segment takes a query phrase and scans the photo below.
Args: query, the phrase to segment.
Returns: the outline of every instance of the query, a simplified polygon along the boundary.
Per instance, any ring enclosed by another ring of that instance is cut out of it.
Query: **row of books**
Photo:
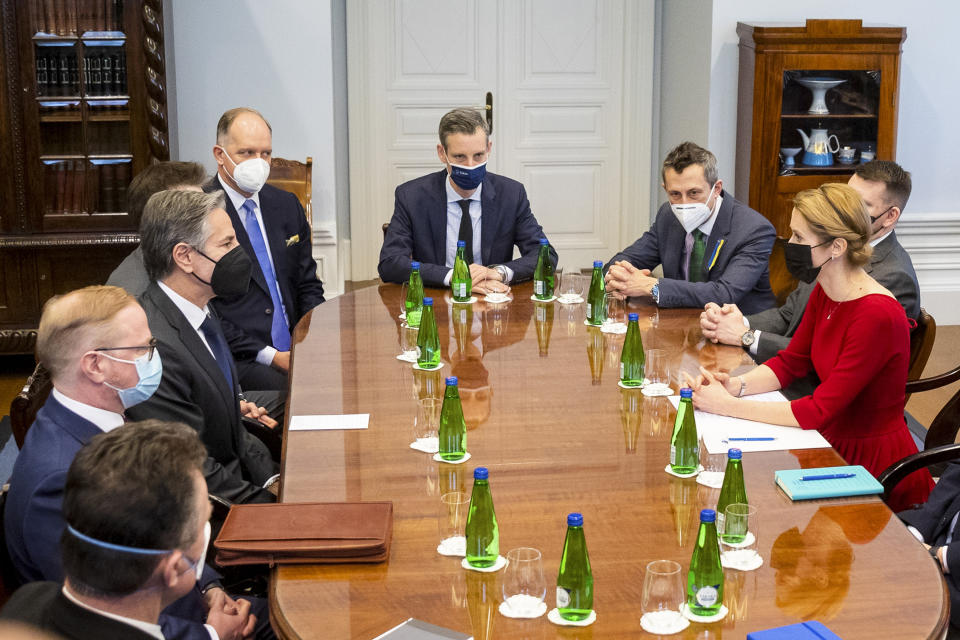
[[[84,160],[66,160],[45,165],[45,209],[47,213],[117,212],[126,210],[126,202],[127,188],[131,179],[131,164],[127,162],[108,164],[89,164]]]
[[[37,95],[43,97],[80,95],[80,79],[77,59],[72,49],[65,53],[42,50],[37,53],[35,64],[37,87]],[[125,95],[127,91],[126,60],[124,51],[121,49],[114,53],[88,52],[83,59],[83,70],[84,91],[86,95],[104,96]]]
[[[118,32],[123,30],[123,0],[32,0],[33,22],[36,33],[57,36],[73,36],[90,32]]]

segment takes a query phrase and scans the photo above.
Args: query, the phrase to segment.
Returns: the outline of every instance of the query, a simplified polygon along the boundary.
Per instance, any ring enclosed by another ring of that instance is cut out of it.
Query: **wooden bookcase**
[[[788,239],[792,198],[802,190],[828,182],[847,182],[865,152],[873,152],[878,159],[895,160],[900,56],[907,29],[893,26],[863,26],[861,20],[809,20],[803,25],[773,25],[738,23],[739,63],[736,194],[772,222],[780,238]],[[802,147],[802,137],[796,130],[824,129],[837,136],[840,145],[854,149],[853,164],[842,164],[835,154],[829,166],[805,166],[802,151],[795,157],[795,167],[786,166],[780,149]],[[827,114],[809,113],[814,94],[797,81],[806,78],[826,78],[846,81],[826,94]],[[771,285],[781,299],[796,285],[783,266],[778,246],[771,261]]]
[[[0,353],[31,352],[42,305],[50,296],[86,285],[104,283],[109,273],[138,242],[137,221],[125,211],[126,189],[132,177],[150,163],[169,159],[162,19],[162,0],[0,0],[0,44],[3,54],[0,64],[0,217]]]

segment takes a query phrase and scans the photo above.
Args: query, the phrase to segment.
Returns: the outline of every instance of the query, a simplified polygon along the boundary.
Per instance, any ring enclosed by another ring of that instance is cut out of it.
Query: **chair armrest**
[[[960,380],[960,366],[959,366],[947,372],[927,378],[923,378],[913,381],[906,382],[906,394],[925,391],[939,388]]]
[[[904,478],[911,473],[937,463],[946,462],[960,457],[960,444],[951,444],[925,450],[906,457],[896,462],[882,472],[877,479],[884,486],[883,500],[887,500],[894,487]]]

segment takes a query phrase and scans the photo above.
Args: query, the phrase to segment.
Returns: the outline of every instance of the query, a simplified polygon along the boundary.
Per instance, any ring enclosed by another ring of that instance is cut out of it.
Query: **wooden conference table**
[[[674,559],[687,571],[701,508],[714,507],[719,491],[664,474],[675,411],[666,398],[649,398],[617,387],[621,337],[584,327],[584,305],[534,304],[529,283],[514,287],[512,303],[495,306],[480,302],[453,314],[448,292],[434,291],[444,367],[435,374],[416,372],[399,360],[400,286],[370,287],[327,301],[302,320],[296,331],[288,415],[370,413],[368,430],[286,432],[281,500],[286,501],[394,501],[393,544],[388,562],[370,565],[311,565],[278,568],[271,582],[270,601],[274,625],[282,637],[372,639],[410,616],[471,634],[476,638],[618,638],[648,635],[640,629],[642,583],[648,561]],[[744,638],[748,632],[810,619],[820,620],[845,639],[942,637],[950,604],[942,577],[931,558],[878,498],[859,498],[793,503],[772,483],[775,469],[843,464],[833,449],[744,454],[747,495],[761,515],[759,546],[765,565],[753,572],[726,571],[724,601],[730,613],[721,623],[693,624],[676,638]],[[451,490],[471,491],[473,467],[488,466],[504,556],[512,547],[531,546],[542,551],[548,606],[555,606],[554,589],[569,511],[581,511],[595,582],[596,624],[586,628],[556,627],[545,619],[511,620],[498,614],[502,575],[464,571],[458,560],[437,554],[439,496]],[[697,363],[729,371],[751,363],[741,349],[702,343],[695,310],[663,310],[641,305],[638,310],[646,349],[663,348],[674,371],[696,369]],[[447,375],[458,375],[468,424],[468,447],[473,459],[462,465],[441,464],[410,448],[417,397],[440,396]]]

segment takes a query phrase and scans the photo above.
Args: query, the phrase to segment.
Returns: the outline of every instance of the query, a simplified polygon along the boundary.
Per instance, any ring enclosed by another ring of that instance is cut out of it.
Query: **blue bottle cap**
[[[638,321],[638,314],[636,313],[629,313],[628,316],[628,321],[630,322],[634,322]]]
[[[737,448],[730,448],[728,451],[728,459],[734,459],[738,460],[742,459],[742,453],[741,449]]]
[[[421,265],[420,262],[416,261],[412,261],[411,264],[411,269],[419,269]]]
[[[474,480],[488,480],[488,469],[485,467],[478,467],[474,469]]]
[[[692,398],[692,389],[688,387],[687,387],[680,389],[680,394],[681,398]]]
[[[542,245],[548,245],[549,243],[548,239],[546,238],[542,238],[539,240],[539,244]]]
[[[582,514],[576,512],[568,514],[567,521],[568,526],[576,526],[578,527],[583,526],[583,518]]]
[[[455,375],[450,377],[445,378],[445,384],[448,386],[457,386],[458,384],[458,379]]]
[[[460,248],[465,248],[466,244],[466,242],[462,240],[458,240],[457,243],[457,247]]]
[[[700,514],[700,519],[701,523],[710,523],[715,522],[716,516],[716,512],[712,509],[703,509]]]
[[[598,260],[595,260],[593,264],[594,268],[600,268],[603,266],[603,262]]]
[[[433,304],[433,298],[431,297],[424,297],[423,300],[423,305],[426,306],[432,306]]]

